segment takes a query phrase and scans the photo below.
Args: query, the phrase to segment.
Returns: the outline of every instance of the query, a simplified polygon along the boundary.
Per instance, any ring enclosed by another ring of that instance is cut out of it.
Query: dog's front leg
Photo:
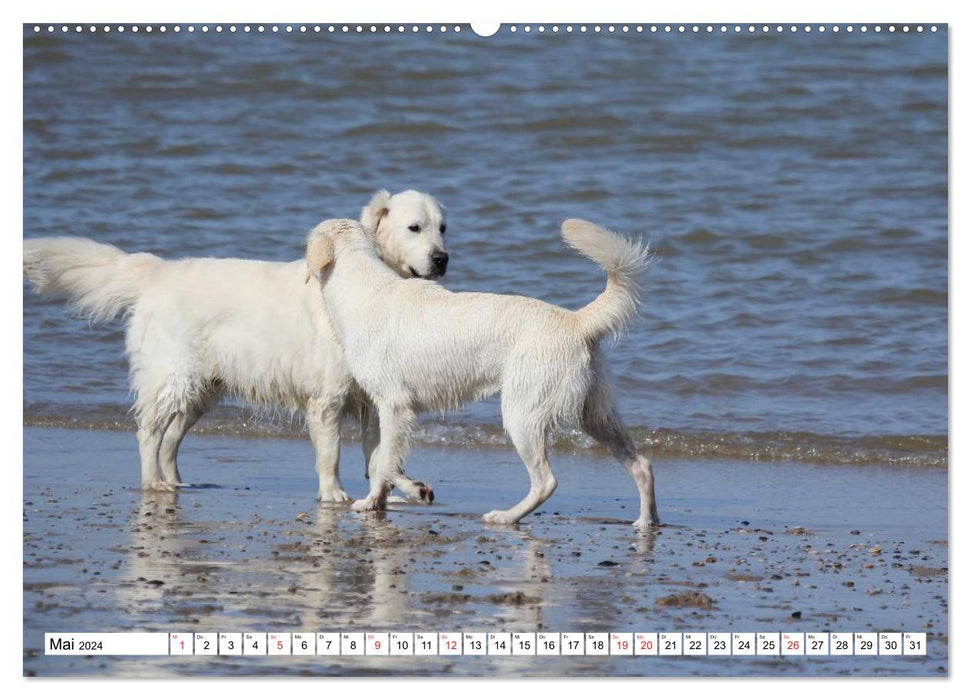
[[[364,455],[364,473],[365,479],[370,479],[370,465],[374,459],[375,453],[380,442],[380,428],[378,414],[373,404],[367,399],[362,399],[360,411],[360,418],[362,438],[362,447]]]
[[[365,399],[359,413],[360,417],[362,434],[362,445],[364,454],[365,474],[365,479],[370,479],[370,465],[375,462],[375,454],[380,441],[380,429],[379,418],[377,410],[370,401]],[[434,492],[422,482],[414,481],[404,475],[403,470],[399,481],[402,486],[402,491],[407,497],[390,495],[387,502],[416,502],[431,503],[434,498]]]
[[[338,474],[340,444],[340,410],[341,402],[336,399],[314,398],[308,402],[306,414],[310,436],[315,449],[316,459],[316,468],[319,483],[317,499],[323,502],[343,502],[351,499],[343,489]]]
[[[420,482],[413,481],[406,476],[402,467],[415,417],[411,409],[379,407],[380,433],[380,441],[371,461],[370,491],[367,497],[354,503],[352,509],[358,511],[372,511],[385,509],[389,492],[392,485],[398,487],[406,498],[431,503],[435,497],[431,488]]]

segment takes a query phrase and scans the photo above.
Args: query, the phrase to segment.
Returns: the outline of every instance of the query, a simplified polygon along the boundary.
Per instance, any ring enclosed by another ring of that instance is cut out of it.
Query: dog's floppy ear
[[[322,272],[333,263],[335,254],[334,242],[329,234],[317,228],[308,237],[306,253],[307,276],[305,281],[309,281],[312,276],[319,279]]]
[[[380,222],[389,212],[391,201],[391,195],[387,190],[381,189],[375,193],[369,203],[362,210],[360,218],[360,222],[368,235],[373,236],[377,231]]]

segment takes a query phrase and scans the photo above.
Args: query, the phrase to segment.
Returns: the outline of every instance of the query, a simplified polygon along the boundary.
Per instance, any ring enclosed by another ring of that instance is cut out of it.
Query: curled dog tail
[[[73,307],[95,322],[109,320],[135,303],[145,282],[159,267],[163,261],[154,255],[143,253],[129,255],[113,246],[78,237],[50,237],[24,240],[23,271],[37,293],[49,296],[67,297]]]
[[[576,312],[581,334],[589,340],[599,340],[609,334],[619,336],[638,314],[640,299],[643,289],[640,279],[651,258],[649,248],[640,242],[632,241],[585,220],[569,219],[562,224],[562,237],[568,245],[603,268],[607,274],[606,288],[596,299]]]

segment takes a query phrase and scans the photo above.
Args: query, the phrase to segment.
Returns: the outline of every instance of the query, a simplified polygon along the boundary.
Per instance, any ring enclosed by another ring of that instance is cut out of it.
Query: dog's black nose
[[[449,259],[449,255],[443,251],[437,251],[431,255],[431,260],[434,270],[438,274],[442,275],[445,273]]]

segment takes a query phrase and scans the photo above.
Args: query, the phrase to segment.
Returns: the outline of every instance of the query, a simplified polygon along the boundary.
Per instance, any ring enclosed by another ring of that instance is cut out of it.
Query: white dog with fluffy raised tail
[[[641,288],[639,279],[649,260],[647,248],[583,220],[567,220],[562,227],[564,241],[607,271],[606,290],[579,311],[571,311],[529,297],[449,291],[432,281],[400,278],[380,260],[361,225],[351,220],[324,221],[308,236],[307,271],[319,279],[316,289],[342,342],[351,375],[375,403],[381,423],[380,443],[371,462],[370,495],[352,505],[355,510],[382,510],[392,484],[409,497],[418,497],[425,486],[406,477],[402,464],[417,412],[446,411],[501,392],[503,424],[528,471],[531,484],[527,497],[508,510],[494,510],[483,516],[490,523],[515,523],[549,498],[557,483],[547,459],[547,435],[558,422],[574,423],[609,449],[633,477],[640,498],[640,514],[634,526],[658,525],[653,473],[649,461],[638,453],[618,414],[600,342],[605,335],[619,333],[636,315]]]
[[[305,259],[282,263],[253,260],[201,258],[165,260],[148,253],[127,254],[113,246],[81,238],[59,237],[24,240],[23,269],[37,293],[68,298],[74,308],[93,320],[108,320],[123,312],[138,432],[142,488],[172,490],[183,483],[177,464],[178,448],[190,427],[226,393],[258,406],[273,406],[305,413],[315,451],[319,500],[349,501],[338,477],[340,417],[344,409],[361,413],[366,461],[377,443],[376,422],[367,420],[366,404],[353,390],[353,382],[318,291],[308,288]],[[444,275],[448,260],[442,236],[446,226],[443,210],[431,196],[410,190],[393,196],[381,189],[361,212],[362,241],[396,271],[388,274],[432,279]]]

